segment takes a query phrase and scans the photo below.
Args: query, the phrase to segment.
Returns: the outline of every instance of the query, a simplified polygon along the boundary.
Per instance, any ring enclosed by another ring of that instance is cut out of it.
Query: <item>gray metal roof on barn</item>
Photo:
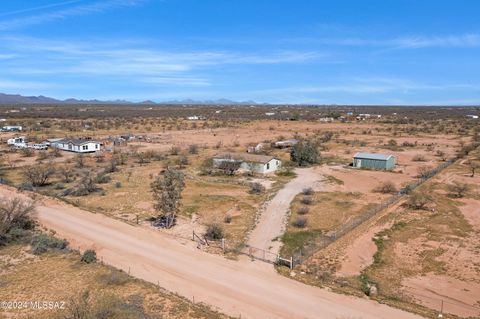
[[[354,158],[364,159],[379,160],[385,161],[389,159],[392,155],[379,154],[371,153],[365,153],[359,152],[354,155]]]

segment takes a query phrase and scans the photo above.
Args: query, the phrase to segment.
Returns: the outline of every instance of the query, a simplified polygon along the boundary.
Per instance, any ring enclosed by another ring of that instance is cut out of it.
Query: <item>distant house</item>
[[[320,120],[318,121],[323,122],[333,122],[335,121],[333,117],[322,117],[318,119]]]
[[[278,148],[283,148],[290,147],[294,146],[294,145],[299,143],[301,141],[294,139],[290,139],[292,140],[287,140],[279,141],[274,143],[274,146]]]
[[[99,142],[91,140],[69,139],[62,139],[51,144],[51,146],[62,150],[74,152],[79,153],[87,153],[99,151],[101,150],[101,145]]]
[[[395,157],[392,155],[379,154],[358,152],[354,155],[353,160],[353,168],[363,168],[379,170],[390,170],[394,168],[396,163]]]
[[[247,149],[247,152],[250,153],[258,153],[262,152],[265,146],[264,143],[260,143],[256,145],[249,145]]]
[[[21,132],[23,129],[23,127],[18,125],[14,126],[4,126],[2,127],[2,131],[9,132]]]
[[[476,119],[480,118],[479,117],[478,115],[467,115],[467,118]]]
[[[220,168],[225,165],[232,164],[237,164],[234,169],[241,170],[252,171],[256,173],[264,174],[274,172],[281,167],[281,161],[273,156],[261,155],[246,153],[228,153],[217,155],[213,157],[213,163],[214,167]]]

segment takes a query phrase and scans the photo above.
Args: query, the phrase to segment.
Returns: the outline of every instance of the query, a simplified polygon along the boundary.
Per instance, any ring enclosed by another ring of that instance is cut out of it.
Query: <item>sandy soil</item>
[[[286,184],[275,196],[268,204],[262,213],[256,226],[250,235],[248,245],[257,248],[267,250],[276,255],[279,251],[281,246],[281,240],[276,240],[285,232],[286,218],[290,205],[296,195],[300,193],[303,189],[310,187],[319,192],[322,188],[321,180],[324,178],[313,168],[299,168],[294,171],[298,175]]]
[[[68,239],[73,247],[78,247],[82,250],[89,248],[95,249],[102,261],[127,271],[132,275],[154,283],[189,298],[195,297],[195,301],[200,301],[217,307],[225,313],[236,316],[241,314],[242,318],[318,318],[320,313],[322,318],[359,317],[364,319],[377,318],[389,318],[403,319],[419,317],[372,301],[336,294],[291,280],[281,276],[274,272],[271,266],[260,262],[238,262],[227,260],[220,256],[207,254],[188,245],[184,245],[155,231],[129,225],[109,218],[100,214],[93,214],[48,198],[38,205],[38,220],[46,227],[56,231],[58,236]],[[0,194],[7,197],[15,196],[15,192],[10,188],[1,185]]]
[[[443,309],[444,313],[453,313],[465,317],[476,317],[480,316],[480,283],[471,282],[467,282],[447,276],[431,274],[424,276],[420,276],[412,278],[407,278],[402,281],[406,294],[410,295],[420,303],[432,309],[441,309],[441,300],[443,300]],[[476,305],[477,309],[471,307]]]

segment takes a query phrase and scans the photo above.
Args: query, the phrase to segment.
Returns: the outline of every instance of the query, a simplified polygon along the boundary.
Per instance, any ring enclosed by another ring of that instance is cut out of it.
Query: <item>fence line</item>
[[[449,160],[428,171],[424,175],[414,182],[408,185],[392,196],[364,213],[355,217],[347,223],[340,225],[337,229],[321,235],[297,250],[293,254],[293,264],[300,264],[320,250],[325,248],[357,227],[375,216],[380,212],[396,203],[404,196],[408,194],[441,171],[455,162],[455,160]]]

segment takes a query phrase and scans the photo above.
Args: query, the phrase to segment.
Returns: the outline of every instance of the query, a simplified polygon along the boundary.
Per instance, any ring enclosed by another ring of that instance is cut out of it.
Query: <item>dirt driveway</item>
[[[297,168],[294,172],[298,175],[286,184],[273,198],[262,213],[255,228],[249,236],[248,245],[257,248],[267,250],[276,255],[279,251],[281,244],[281,240],[276,240],[285,232],[286,218],[290,205],[296,195],[306,188],[312,188],[317,191],[321,190],[322,186],[321,181],[323,177],[316,171],[314,167],[309,168]]]
[[[159,285],[166,289],[180,294],[190,299],[194,297],[196,302],[200,301],[213,306],[225,313],[241,318],[361,318],[365,319],[380,318],[412,319],[420,317],[367,300],[332,293],[326,290],[302,284],[279,275],[265,263],[259,262],[227,260],[221,256],[209,254],[167,236],[160,232],[144,228],[132,226],[120,221],[114,220],[100,214],[94,214],[47,198],[37,206],[37,218],[46,227],[55,231],[57,236],[68,239],[72,247],[78,247],[82,249],[93,248],[104,262],[124,270],[137,277]],[[16,196],[16,192],[10,188],[0,185],[0,196],[11,197]]]

